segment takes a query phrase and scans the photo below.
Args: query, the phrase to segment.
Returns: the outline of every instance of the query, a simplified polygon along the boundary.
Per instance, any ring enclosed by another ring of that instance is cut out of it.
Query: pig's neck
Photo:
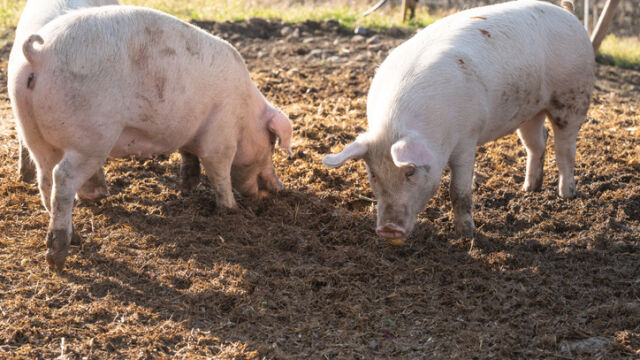
[[[443,130],[438,126],[431,125],[426,122],[407,122],[399,117],[394,120],[389,121],[382,126],[377,126],[367,131],[372,133],[372,138],[378,139],[379,148],[386,153],[390,154],[391,148],[395,143],[404,137],[416,134],[425,142],[433,156],[433,163],[429,166],[436,172],[441,172],[446,166],[455,144],[457,142],[456,135]]]

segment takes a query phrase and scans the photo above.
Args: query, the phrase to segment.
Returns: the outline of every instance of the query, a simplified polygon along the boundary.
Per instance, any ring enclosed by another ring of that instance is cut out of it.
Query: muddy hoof
[[[196,188],[200,181],[199,176],[192,176],[188,177],[182,177],[179,187],[179,190],[182,192],[187,193],[192,191]]]
[[[26,169],[22,166],[19,170],[19,178],[22,182],[29,183],[35,183],[35,177],[36,179],[35,171],[32,169]]]
[[[475,234],[475,226],[473,220],[466,220],[456,223],[455,230],[457,236],[464,238],[468,238],[473,239]]]
[[[91,197],[80,195],[82,194],[77,194],[78,199],[84,202],[97,202],[109,196],[110,195],[107,191],[107,193],[103,193],[103,194],[99,196],[95,196]]]
[[[73,228],[71,240],[70,244],[76,246],[82,245],[83,239]]]
[[[46,260],[50,268],[60,271],[63,270],[65,261],[68,255],[69,244],[70,240],[65,230],[55,230],[47,232],[46,243],[47,245]]]
[[[92,202],[96,202],[109,196],[110,195],[105,181],[103,169],[101,168],[90,178],[86,181],[78,191],[76,195],[78,199],[85,201]]]

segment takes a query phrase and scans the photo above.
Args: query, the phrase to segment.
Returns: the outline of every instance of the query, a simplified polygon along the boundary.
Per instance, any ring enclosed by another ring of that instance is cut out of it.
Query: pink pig
[[[543,124],[548,118],[554,133],[556,160],[559,173],[559,195],[564,198],[575,197],[574,165],[577,135],[589,107],[594,81],[595,62],[592,47],[586,32],[576,17],[566,10],[543,1],[520,0],[466,10],[437,21],[395,49],[381,65],[372,81],[367,104],[368,130],[337,154],[327,155],[322,162],[329,167],[337,167],[351,159],[365,159],[372,189],[377,199],[377,233],[382,237],[395,240],[407,237],[415,225],[417,216],[437,190],[445,167],[451,170],[450,194],[456,232],[472,238],[475,228],[472,212],[472,184],[476,147],[516,131],[527,151],[527,167],[523,190],[536,191],[542,186],[547,133]],[[573,8],[565,1],[563,5],[568,9]]]
[[[146,8],[127,6],[107,6],[78,10],[53,20],[25,41],[23,47],[24,59],[9,80],[15,91],[12,97],[19,123],[19,131],[35,161],[39,175],[42,200],[51,217],[46,240],[48,249],[46,258],[50,266],[62,270],[73,234],[72,219],[73,198],[78,190],[101,166],[108,156],[118,156],[169,153],[177,149],[197,156],[203,164],[219,205],[226,208],[236,207],[232,186],[246,196],[260,196],[266,191],[278,191],[282,186],[272,165],[272,155],[277,138],[282,147],[290,151],[292,127],[288,118],[265,99],[253,82],[241,55],[228,43],[172,16]]]

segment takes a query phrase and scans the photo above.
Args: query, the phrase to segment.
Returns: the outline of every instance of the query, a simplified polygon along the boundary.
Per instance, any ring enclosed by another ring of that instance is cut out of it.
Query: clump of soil
[[[192,193],[180,194],[176,180],[178,156],[110,160],[105,167],[111,196],[97,204],[77,203],[73,222],[85,241],[72,249],[64,274],[49,272],[44,257],[48,216],[40,202],[37,187],[16,180],[17,142],[5,86],[8,47],[2,48],[0,163],[0,354],[15,358],[195,358],[248,359],[271,358],[596,358],[632,358],[640,356],[640,114],[640,73],[599,65],[597,87],[588,119],[579,135],[576,165],[577,199],[564,200],[557,197],[557,172],[550,138],[542,192],[523,193],[525,153],[515,134],[478,148],[473,212],[478,232],[473,249],[469,241],[454,237],[446,173],[438,193],[420,215],[418,225],[405,246],[392,247],[374,234],[374,205],[358,195],[373,198],[362,162],[352,162],[335,171],[321,165],[322,155],[339,150],[366,128],[366,94],[377,65],[405,38],[379,34],[367,38],[343,33],[335,23],[288,25],[260,20],[228,26],[200,24],[230,40],[245,57],[253,78],[268,98],[290,115],[294,126],[294,157],[278,153],[274,162],[288,189],[264,200],[239,199],[239,211],[217,210],[212,190],[204,181]]]

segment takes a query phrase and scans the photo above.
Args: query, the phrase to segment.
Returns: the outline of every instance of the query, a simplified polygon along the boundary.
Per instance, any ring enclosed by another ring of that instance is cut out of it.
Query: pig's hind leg
[[[36,170],[34,165],[32,161],[26,146],[23,144],[23,140],[19,138],[19,154],[18,173],[22,181],[28,183],[32,183],[36,176]]]
[[[544,173],[544,164],[546,147],[546,143],[548,136],[548,130],[544,127],[544,123],[546,116],[545,112],[541,112],[523,124],[517,131],[518,135],[526,149],[527,153],[526,176],[523,188],[524,191],[536,191],[540,190],[543,181]]]
[[[198,157],[195,155],[183,150],[180,150],[181,159],[180,164],[180,191],[187,192],[191,191],[199,184],[201,171],[200,164]]]
[[[51,203],[51,218],[46,239],[47,247],[46,259],[50,267],[59,270],[63,269],[73,235],[72,216],[73,203],[75,194],[86,181],[99,170],[106,157],[95,158],[74,150],[65,150],[63,157],[53,169],[53,187]]]
[[[559,185],[559,195],[564,198],[573,198],[576,194],[576,189],[574,177],[574,172],[576,149],[576,141],[579,130],[584,121],[589,104],[589,95],[584,95],[585,99],[572,98],[570,102],[560,97],[551,99],[551,105],[547,111],[549,119],[552,125],[554,136],[554,147],[556,155],[556,162],[558,167]]]

